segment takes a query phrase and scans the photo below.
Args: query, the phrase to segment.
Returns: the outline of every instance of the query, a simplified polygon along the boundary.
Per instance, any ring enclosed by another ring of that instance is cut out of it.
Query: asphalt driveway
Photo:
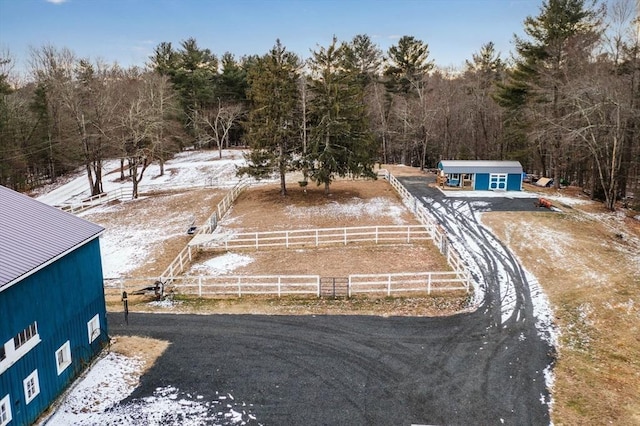
[[[115,334],[131,334],[169,340],[172,344],[149,372],[142,377],[141,383],[127,401],[149,397],[158,387],[173,386],[185,394],[201,395],[204,401],[216,399],[218,394],[230,394],[253,414],[255,420],[246,417],[246,424],[281,425],[394,425],[429,424],[548,424],[547,410],[539,403],[539,396],[545,392],[543,380],[533,367],[524,363],[529,357],[529,344],[520,345],[517,351],[507,349],[518,341],[491,328],[481,312],[448,318],[426,318],[350,316],[285,316],[129,314],[129,326],[125,325],[122,314],[109,314],[110,333]],[[518,391],[521,387],[532,388],[525,394]],[[531,404],[530,393],[536,396]]]
[[[128,326],[120,314],[108,315],[111,334],[131,334],[168,340],[171,344],[127,401],[149,397],[158,387],[174,386],[186,395],[199,395],[206,401],[226,392],[252,414],[244,418],[245,424],[282,425],[502,425],[549,425],[549,393],[545,384],[545,371],[553,361],[553,349],[537,327],[530,284],[517,260],[476,218],[477,209],[528,211],[537,209],[531,199],[511,199],[463,200],[447,198],[439,190],[427,187],[424,177],[400,180],[447,231],[450,242],[476,265],[474,276],[483,285],[484,299],[477,311],[444,318],[429,318],[349,316],[299,316],[130,314]]]

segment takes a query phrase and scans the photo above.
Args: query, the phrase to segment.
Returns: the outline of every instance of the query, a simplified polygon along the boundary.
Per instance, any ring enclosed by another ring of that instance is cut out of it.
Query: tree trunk
[[[280,196],[287,196],[286,181],[286,164],[283,143],[280,143],[278,148],[279,150],[279,157],[278,166],[280,178]]]

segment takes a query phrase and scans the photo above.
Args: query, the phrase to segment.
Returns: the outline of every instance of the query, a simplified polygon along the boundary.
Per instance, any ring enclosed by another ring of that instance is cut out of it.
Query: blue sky
[[[79,56],[119,63],[123,66],[143,65],[158,44],[166,40],[177,47],[182,40],[193,37],[201,48],[208,48],[218,56],[227,51],[239,56],[250,54],[264,54],[273,46],[277,37],[290,50],[305,58],[310,57],[310,51],[329,44],[334,34],[341,41],[348,41],[358,34],[368,34],[384,52],[403,35],[410,35],[428,43],[431,57],[440,67],[460,67],[486,42],[493,41],[505,59],[513,47],[513,34],[523,35],[523,22],[526,17],[538,15],[543,0],[249,0],[0,0],[0,47],[4,52],[8,49],[20,68],[24,68],[29,55],[29,48],[50,44],[58,48],[67,47]]]

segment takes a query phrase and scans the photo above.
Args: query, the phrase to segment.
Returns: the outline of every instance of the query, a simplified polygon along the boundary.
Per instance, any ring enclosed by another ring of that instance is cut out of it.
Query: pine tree
[[[154,55],[150,57],[151,65],[156,72],[170,77],[175,89],[179,94],[183,109],[186,127],[197,139],[201,132],[198,126],[202,110],[216,104],[217,100],[214,94],[218,76],[218,59],[209,49],[200,48],[194,38],[190,38],[181,42],[181,49],[176,51],[172,48],[171,43],[164,42],[159,44],[154,51]]]
[[[310,144],[307,160],[310,165],[309,177],[319,185],[323,184],[325,192],[328,195],[331,182],[338,176],[349,176],[374,178],[373,166],[375,158],[375,144],[365,117],[362,87],[358,80],[358,74],[346,72],[343,67],[345,50],[337,45],[336,37],[327,48],[322,47],[313,53],[309,64],[312,77],[310,87],[313,97],[310,102],[311,129]]]
[[[250,110],[245,126],[251,151],[248,156],[248,166],[239,170],[239,174],[246,174],[258,178],[268,177],[277,172],[280,179],[280,194],[284,196],[287,192],[285,177],[287,172],[295,169],[295,160],[301,156],[301,142],[299,132],[297,109],[299,101],[299,89],[297,84],[301,67],[301,62],[298,56],[291,52],[288,52],[278,39],[269,53],[252,62],[248,71]]]
[[[565,90],[570,76],[579,72],[580,65],[586,61],[598,37],[599,29],[598,12],[594,10],[595,1],[577,0],[550,0],[543,2],[540,13],[537,17],[528,17],[524,23],[524,29],[529,39],[515,38],[516,49],[518,56],[516,64],[509,74],[509,81],[501,87],[495,98],[507,111],[506,132],[514,137],[525,136],[537,155],[544,174],[549,170],[552,172],[555,186],[559,187],[563,171],[566,170],[565,135],[559,124],[566,112],[563,106],[566,95]]]
[[[500,110],[491,96],[494,92],[497,84],[504,78],[505,64],[500,58],[500,53],[496,51],[493,41],[482,45],[480,51],[472,55],[472,61],[466,61],[466,70],[464,77],[466,84],[465,93],[469,99],[467,105],[469,110],[474,159],[504,159],[503,147],[498,143],[499,139],[497,130],[501,121]]]
[[[409,159],[410,153],[415,148],[410,145],[418,141],[420,151],[419,162],[421,169],[424,168],[428,150],[429,131],[434,116],[432,112],[434,108],[428,103],[426,90],[428,73],[433,69],[434,65],[433,61],[429,59],[429,50],[427,44],[411,36],[404,36],[399,39],[398,44],[390,47],[388,51],[388,62],[383,74],[387,77],[386,85],[389,92],[400,99],[402,106],[400,110],[402,126],[402,156],[401,160],[403,164],[410,164],[414,162]]]

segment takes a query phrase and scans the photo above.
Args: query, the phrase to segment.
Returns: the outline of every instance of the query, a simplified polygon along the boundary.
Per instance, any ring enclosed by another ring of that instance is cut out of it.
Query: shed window
[[[12,418],[11,408],[9,395],[6,395],[4,398],[0,399],[0,426],[6,426],[11,422]]]
[[[27,404],[31,402],[40,392],[38,376],[38,372],[36,368],[23,382],[25,396],[25,400]]]
[[[0,347],[0,362],[4,361],[6,358],[6,350],[4,344],[1,346]]]
[[[88,329],[89,344],[90,343],[92,343],[95,339],[99,337],[100,333],[100,323],[99,314],[97,314],[87,323]]]
[[[55,354],[57,369],[57,374],[60,375],[71,363],[71,359],[70,344],[68,340],[57,350]]]

